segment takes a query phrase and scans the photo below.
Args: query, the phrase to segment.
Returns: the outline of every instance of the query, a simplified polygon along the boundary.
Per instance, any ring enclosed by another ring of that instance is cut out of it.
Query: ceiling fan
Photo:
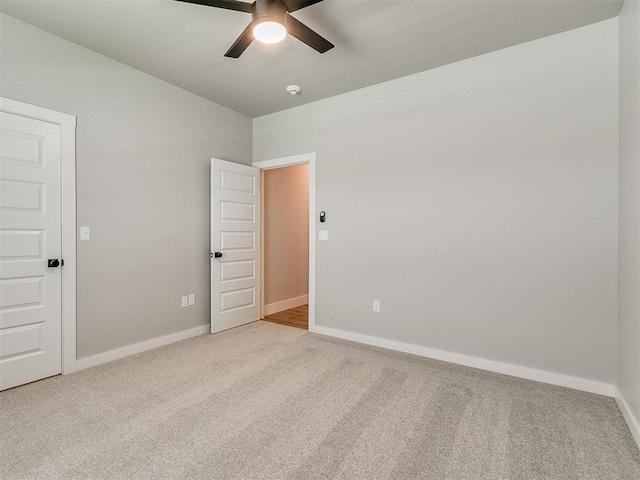
[[[252,21],[225,54],[226,57],[237,58],[242,54],[251,43],[255,39],[264,43],[276,43],[282,40],[289,34],[306,44],[320,53],[324,53],[334,47],[334,45],[289,14],[293,12],[322,1],[323,0],[256,0],[252,3],[235,0],[177,0],[182,2],[252,13]]]

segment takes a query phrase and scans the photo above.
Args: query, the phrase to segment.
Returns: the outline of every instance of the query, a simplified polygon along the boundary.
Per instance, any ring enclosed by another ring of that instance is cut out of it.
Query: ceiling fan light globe
[[[264,21],[255,25],[253,29],[253,35],[255,39],[263,43],[272,44],[282,41],[287,36],[287,31],[283,24],[273,21]]]

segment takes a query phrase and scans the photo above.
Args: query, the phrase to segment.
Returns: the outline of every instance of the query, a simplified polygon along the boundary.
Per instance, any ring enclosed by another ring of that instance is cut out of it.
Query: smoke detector
[[[286,91],[292,95],[293,97],[301,92],[301,87],[297,85],[291,85],[286,87]]]

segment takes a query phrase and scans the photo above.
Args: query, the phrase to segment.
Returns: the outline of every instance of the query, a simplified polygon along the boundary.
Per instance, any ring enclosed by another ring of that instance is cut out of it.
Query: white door
[[[61,259],[61,142],[59,125],[2,112],[0,119],[0,379],[0,390],[12,387],[61,373],[61,311],[61,267],[48,267],[48,259]]]
[[[211,172],[211,332],[215,333],[260,319],[260,290],[259,285],[260,269],[260,169],[212,158]]]

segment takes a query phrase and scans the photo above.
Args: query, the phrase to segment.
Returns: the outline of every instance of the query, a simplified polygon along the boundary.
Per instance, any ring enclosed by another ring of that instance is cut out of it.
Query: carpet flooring
[[[640,479],[640,454],[613,399],[324,337],[293,328],[261,321],[215,335],[205,335],[62,377],[56,377],[0,393],[0,478],[5,479],[420,479]]]

